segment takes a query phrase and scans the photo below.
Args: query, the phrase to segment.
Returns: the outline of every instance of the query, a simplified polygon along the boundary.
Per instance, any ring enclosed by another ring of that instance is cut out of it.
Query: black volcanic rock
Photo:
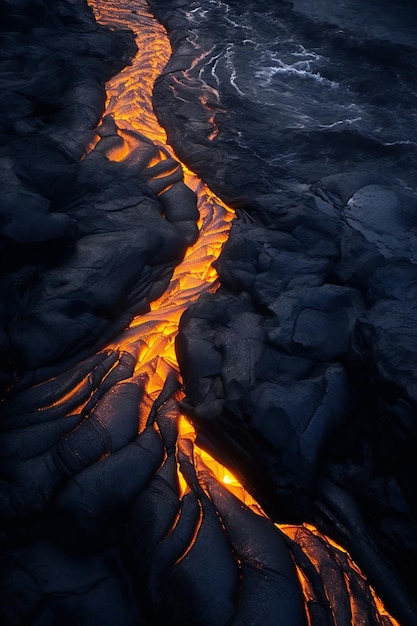
[[[415,309],[417,270],[406,243],[414,231],[403,222],[414,219],[410,210],[394,228],[389,221],[368,218],[366,228],[358,228],[347,216],[351,208],[349,198],[359,197],[356,175],[352,175],[351,189],[344,193],[344,201],[334,199],[324,180],[315,188],[317,195],[299,201],[295,221],[291,224],[286,213],[269,208],[266,227],[249,220],[236,220],[216,266],[223,286],[213,295],[205,295],[182,316],[177,343],[177,352],[187,394],[182,406],[196,424],[200,442],[220,458],[224,458],[271,515],[282,522],[311,518],[323,524],[323,517],[314,513],[320,475],[330,475],[335,482],[352,494],[380,547],[413,589],[409,553],[414,553],[416,544],[415,521],[414,457],[416,400],[414,374],[417,341]],[[392,186],[375,186],[387,199],[388,206],[412,206],[416,196]],[[358,216],[363,221],[370,212],[370,206]],[[403,527],[408,531],[396,540]],[[332,179],[332,194],[337,182]],[[349,178],[344,174],[343,187]]]
[[[352,497],[362,516],[362,523],[414,594],[415,567],[409,564],[416,545],[415,446],[415,303],[417,279],[415,248],[417,205],[415,169],[416,138],[409,125],[413,89],[409,62],[415,55],[404,12],[398,15],[403,30],[378,41],[370,14],[370,38],[366,38],[368,7],[348,13],[349,29],[339,30],[324,19],[318,23],[294,11],[291,3],[256,2],[201,3],[192,9],[183,3],[150,2],[168,31],[174,55],[154,87],[155,108],[177,153],[229,204],[237,208],[237,217],[217,265],[221,286],[215,294],[204,296],[183,315],[176,348],[187,392],[183,407],[194,420],[201,443],[228,463],[273,516],[278,520],[313,519],[332,533],[331,514],[318,513],[320,476],[328,476]],[[404,34],[404,45],[396,45]]]
[[[206,624],[247,621],[307,623],[351,623],[353,614],[366,624],[378,621],[368,584],[349,563],[347,555],[300,524],[293,542],[262,516],[256,515],[222,486],[194,454],[191,438],[178,438],[179,405],[171,395],[179,386],[170,380],[154,404],[145,391],[146,376],[134,377],[136,353],[94,352],[162,292],[175,266],[197,234],[195,196],[183,183],[179,165],[138,133],[117,129],[110,116],[103,120],[96,148],[85,155],[104,104],[103,81],[126,62],[134,47],[130,37],[98,28],[84,2],[2,2],[4,98],[2,169],[2,287],[0,341],[4,387],[23,373],[0,406],[1,618],[5,624],[177,623]],[[414,132],[408,116],[414,99],[413,49],[358,40],[358,35],[297,17],[288,2],[193,3],[153,2],[169,30],[175,54],[155,89],[155,103],[179,154],[239,211],[217,266],[222,286],[199,299],[183,316],[176,347],[187,394],[182,406],[195,423],[197,440],[239,476],[275,521],[312,522],[346,547],[403,626],[415,626],[417,612],[402,585],[415,592],[416,533],[415,450],[416,267],[414,253],[416,195],[413,191]],[[107,156],[126,141],[133,147],[127,160],[115,164]],[[294,562],[308,583],[308,599],[304,605]],[[178,465],[187,486],[179,491]]]
[[[125,164],[110,162],[102,151],[108,147],[110,136],[106,129],[103,149],[100,144],[78,165],[78,175],[71,190],[68,189],[62,208],[63,214],[75,228],[73,240],[54,263],[33,274],[32,283],[27,288],[24,301],[20,302],[9,327],[9,335],[17,360],[24,369],[32,369],[78,353],[84,355],[83,349],[101,345],[109,338],[128,324],[132,316],[147,310],[150,301],[162,293],[168,282],[175,263],[180,260],[188,243],[196,236],[195,220],[197,215],[195,196],[182,184],[182,174],[179,170],[175,181],[170,178],[171,194],[176,192],[176,209],[167,210],[164,218],[165,207],[172,203],[161,193],[159,199],[151,187],[153,169],[146,175],[146,163],[160,153],[151,143],[140,141],[142,149]],[[158,169],[158,185],[164,190],[164,178]],[[114,128],[114,140],[119,139]],[[172,162],[166,166],[171,171]]]
[[[186,386],[187,396],[184,406],[191,414],[202,433],[210,440],[210,429],[215,428],[217,438],[224,429],[231,438],[227,450],[236,449],[230,458],[247,484],[261,499],[266,498],[280,520],[302,519],[307,510],[325,441],[343,420],[349,409],[349,385],[344,367],[336,361],[348,351],[357,317],[363,310],[362,299],[356,290],[330,284],[311,286],[311,273],[315,282],[331,278],[331,265],[321,256],[309,258],[305,246],[289,235],[250,224],[241,224],[237,220],[217,265],[221,280],[225,269],[225,286],[214,295],[204,297],[183,316],[177,341],[177,351]],[[258,474],[260,468],[268,487],[262,489]],[[246,250],[241,257],[232,259],[237,249]],[[271,482],[275,485],[272,497]]]
[[[60,0],[51,8],[48,0],[40,0],[34,4],[30,2],[2,2],[1,37],[2,41],[0,63],[2,67],[2,101],[5,108],[1,119],[2,129],[9,142],[23,137],[30,145],[35,143],[39,135],[55,139],[55,148],[80,158],[89,142],[89,132],[96,126],[103,111],[104,99],[104,82],[123,67],[134,53],[135,45],[128,31],[116,33],[97,24],[91,9],[81,0],[70,3]]]
[[[1,40],[0,65],[2,72],[0,105],[1,113],[0,186],[0,247],[2,258],[1,276],[2,308],[0,321],[2,386],[10,383],[8,376],[16,365],[13,347],[7,330],[22,300],[28,283],[34,281],[45,266],[55,265],[74,245],[77,227],[74,220],[63,210],[67,194],[72,193],[79,171],[79,161],[93,137],[93,130],[102,115],[105,96],[104,81],[124,66],[134,52],[135,46],[129,33],[115,33],[98,25],[84,2],[55,2],[52,10],[49,2],[40,0],[35,2],[3,2],[1,6]]]
[[[100,623],[111,626],[120,619],[128,626],[142,623],[136,604],[123,587],[123,578],[126,574],[117,554],[110,551],[101,555],[85,556],[76,555],[47,541],[38,541],[27,547],[19,547],[9,552],[0,569],[3,602],[0,611],[3,623],[10,625],[20,624],[24,620],[34,625],[43,626],[58,623],[68,625],[75,623],[86,626],[99,619]]]
[[[96,148],[83,160],[103,111],[105,95],[104,82],[128,62],[135,49],[130,32],[110,31],[96,23],[91,10],[84,2],[69,3],[61,1],[51,11],[47,2],[38,2],[35,11],[31,3],[6,3],[3,7],[1,63],[5,69],[2,75],[2,103],[5,107],[1,122],[2,144],[0,151],[0,247],[2,254],[0,286],[2,293],[0,360],[4,386],[9,385],[12,373],[54,364],[62,369],[64,363],[85,357],[128,324],[133,315],[146,311],[149,303],[165,289],[173,269],[197,234],[196,221],[198,215],[195,196],[184,184],[180,167],[137,133],[129,140],[136,143],[136,150],[125,163],[110,162],[106,152],[124,141],[110,117],[99,129],[101,139]],[[158,166],[147,167],[153,158],[162,160]]]

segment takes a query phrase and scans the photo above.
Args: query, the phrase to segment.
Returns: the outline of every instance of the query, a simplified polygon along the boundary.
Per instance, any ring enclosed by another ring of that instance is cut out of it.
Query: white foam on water
[[[400,140],[396,141],[388,142],[384,142],[381,144],[385,146],[404,145],[417,145],[417,143],[413,141],[409,140]]]
[[[185,14],[189,21],[194,22],[200,23],[202,20],[207,19],[206,17],[208,12],[209,12],[206,8],[206,10],[202,9],[202,7],[195,7],[197,8],[187,11],[185,11]]]
[[[265,87],[270,86],[274,76],[281,75],[295,77],[305,80],[312,80],[325,86],[334,89],[339,88],[339,83],[328,79],[324,77],[318,72],[312,71],[310,62],[305,60],[291,64],[287,64],[280,60],[277,60],[275,65],[266,66],[255,72],[255,77],[262,80],[261,85]]]
[[[353,118],[352,119],[348,118],[347,119],[339,120],[335,122],[327,124],[319,124],[319,128],[326,129],[328,129],[343,125],[353,125],[362,120],[363,119],[360,115],[359,117]]]
[[[232,48],[233,44],[227,46],[225,53],[225,60],[226,66],[230,72],[230,83],[241,96],[246,95],[241,90],[236,83],[237,76],[235,67],[233,61],[234,53]]]
[[[299,44],[298,45],[298,51],[292,52],[291,55],[295,57],[301,56],[304,57],[308,57],[310,60],[317,61],[323,58],[320,54],[316,53],[317,52],[307,50],[303,45]]]

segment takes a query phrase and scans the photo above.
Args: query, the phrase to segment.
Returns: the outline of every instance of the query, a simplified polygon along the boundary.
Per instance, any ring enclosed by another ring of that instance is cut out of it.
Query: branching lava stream
[[[149,378],[147,392],[152,399],[161,392],[168,374],[173,371],[179,376],[174,346],[179,320],[185,309],[205,291],[216,289],[217,274],[211,264],[218,256],[228,233],[230,223],[234,216],[233,211],[211,192],[203,182],[182,164],[185,182],[198,196],[199,221],[200,235],[196,244],[189,248],[182,263],[177,266],[168,288],[162,297],[152,303],[150,313],[135,318],[128,329],[112,342],[110,348],[130,350],[133,346],[140,347],[136,372],[147,374]],[[115,1],[89,0],[98,21],[110,27],[131,29],[135,33],[138,52],[132,63],[106,85],[108,97],[105,114],[113,117],[118,129],[121,145],[108,151],[107,158],[117,161],[127,158],[136,147],[135,136],[128,131],[135,131],[148,138],[159,148],[160,162],[169,158],[178,159],[166,142],[165,132],[158,123],[152,107],[152,86],[168,61],[171,52],[169,42],[164,29],[151,14],[144,0]],[[334,581],[326,581],[324,559],[324,552],[332,551],[334,560],[340,564],[351,585],[361,588],[368,587],[366,579],[344,550],[309,525],[297,526],[279,525],[279,529],[291,541],[297,542],[318,573],[323,573],[323,583],[329,605],[337,623],[337,590],[333,589]],[[221,482],[258,514],[263,514],[259,506],[230,472],[205,452],[194,446],[194,455],[199,455]],[[384,609],[381,603],[373,593],[377,623],[386,626],[399,624]],[[360,607],[356,604],[353,591],[350,597],[352,624],[358,625],[367,623]],[[316,601],[309,582],[298,568],[298,573],[307,606]],[[194,428],[182,417],[180,423],[180,436],[194,439]],[[179,475],[184,491],[187,485]],[[157,165],[158,158],[148,166]]]

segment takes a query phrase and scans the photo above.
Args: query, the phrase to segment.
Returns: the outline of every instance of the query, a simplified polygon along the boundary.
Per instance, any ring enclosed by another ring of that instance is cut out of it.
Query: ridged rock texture
[[[222,286],[214,295],[205,295],[184,314],[177,340],[178,358],[187,393],[182,408],[192,417],[202,442],[224,458],[276,521],[312,521],[332,524],[333,513],[323,505],[326,480],[336,484],[361,513],[363,528],[416,597],[417,505],[415,483],[416,407],[415,366],[417,354],[416,316],[417,278],[415,245],[417,232],[416,138],[408,123],[413,118],[411,60],[417,57],[415,28],[408,21],[410,2],[393,17],[384,1],[365,8],[350,1],[346,14],[319,6],[304,8],[305,3],[259,2],[149,3],[169,33],[174,55],[154,87],[155,110],[179,156],[211,185],[214,190],[236,208],[237,217],[216,266]],[[371,15],[380,4],[376,27]],[[353,555],[361,562],[352,541]]]
[[[150,6],[170,37],[173,56],[154,86],[154,107],[177,156],[237,211],[227,241],[215,265],[220,281],[186,308],[175,339],[179,370],[168,364],[157,392],[140,366],[144,343],[137,334],[149,306],[166,290],[175,268],[199,236],[196,194],[185,185],[181,164],[159,143],[105,114],[105,82],[128,65],[138,49],[131,30],[100,26],[85,0],[3,0],[0,5],[0,137],[0,392],[0,622],[6,626],[177,625],[204,626],[415,626],[417,620],[416,384],[417,320],[415,125],[408,123],[417,53],[411,35],[383,37],[385,22],[367,39],[350,24],[319,18],[301,2],[150,0]],[[200,445],[236,475],[258,504],[247,506],[213,474],[198,451]],[[182,412],[192,421],[196,435],[181,433]],[[145,9],[140,0],[126,7],[135,16]],[[394,617],[388,615],[374,595],[370,583]],[[127,344],[108,345],[115,336],[126,338]]]

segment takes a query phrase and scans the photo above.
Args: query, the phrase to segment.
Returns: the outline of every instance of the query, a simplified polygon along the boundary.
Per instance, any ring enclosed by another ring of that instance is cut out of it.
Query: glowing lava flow
[[[195,245],[188,250],[183,261],[175,270],[168,289],[160,298],[151,304],[151,311],[144,316],[138,316],[131,322],[128,333],[124,333],[111,344],[112,348],[128,349],[131,345],[141,346],[136,371],[149,374],[147,390],[150,397],[156,397],[161,390],[169,372],[173,370],[178,374],[174,343],[180,318],[185,309],[205,291],[215,289],[217,274],[211,263],[219,256],[222,245],[226,239],[234,212],[215,196],[201,180],[182,163],[185,183],[197,194],[198,201],[200,237]],[[107,1],[104,7],[98,0],[89,0],[98,20],[108,25],[123,28],[129,26],[135,33],[138,52],[132,63],[106,85],[108,97],[105,113],[113,115],[123,142],[120,147],[106,155],[113,160],[123,160],[135,146],[134,138],[123,133],[123,129],[138,131],[150,139],[177,160],[176,155],[166,143],[166,133],[158,122],[153,109],[151,95],[154,82],[168,61],[171,51],[168,39],[163,27],[153,18],[144,0],[136,1],[134,10],[120,2],[116,4]],[[230,472],[204,451],[197,449],[200,456],[223,483],[247,504],[253,506],[259,513],[260,507]],[[194,437],[194,428],[182,417],[178,428],[183,436]]]
[[[226,239],[234,212],[212,193],[202,181],[182,163],[185,183],[197,194],[198,201],[200,237],[195,245],[188,250],[183,261],[175,270],[168,289],[160,298],[151,304],[151,311],[144,316],[137,316],[130,325],[128,333],[124,332],[109,347],[127,349],[132,345],[141,346],[136,371],[149,374],[147,390],[149,395],[155,398],[161,390],[171,369],[178,373],[174,344],[180,318],[185,309],[204,292],[216,288],[217,274],[211,263],[219,256],[222,245]],[[123,133],[123,129],[138,131],[150,139],[177,160],[176,156],[166,142],[166,133],[158,122],[153,109],[151,95],[154,82],[168,61],[171,51],[168,39],[162,26],[153,18],[145,2],[140,0],[125,7],[123,2],[116,3],[106,2],[105,7],[97,0],[89,0],[98,20],[108,25],[123,28],[127,26],[135,33],[138,52],[132,63],[106,85],[108,97],[105,114],[112,114],[124,143],[107,155],[111,160],[123,160],[136,145],[133,137]],[[246,503],[261,509],[226,468],[222,466],[203,450],[198,450],[204,461],[228,487]],[[194,436],[194,431],[191,425],[182,417],[179,426],[181,435]]]
[[[216,259],[227,236],[234,213],[208,189],[206,185],[182,164],[185,182],[198,196],[200,237],[195,245],[188,250],[183,261],[175,270],[169,286],[164,295],[152,304],[150,312],[133,320],[129,327],[110,347],[129,350],[132,346],[140,347],[136,371],[149,374],[148,393],[153,399],[161,392],[168,373],[174,371],[179,375],[174,343],[180,317],[184,310],[205,291],[215,289],[217,276],[211,262]],[[118,29],[128,27],[135,33],[138,52],[132,63],[107,84],[108,99],[105,114],[112,114],[119,131],[120,145],[107,153],[109,160],[123,160],[135,147],[135,138],[124,131],[137,131],[160,147],[160,160],[167,158],[167,154],[178,161],[177,157],[166,143],[166,134],[157,121],[152,104],[152,90],[154,82],[168,61],[171,51],[168,39],[163,28],[151,14],[145,0],[113,1],[89,0],[99,22]],[[331,546],[336,552],[335,561],[344,565],[352,583],[369,588],[366,579],[344,550],[311,526],[299,526],[277,525],[281,532],[298,544],[319,573],[324,562],[318,556],[323,546]],[[199,455],[220,480],[241,500],[259,514],[264,514],[258,504],[228,470],[204,451],[194,446],[194,454]],[[380,601],[371,590],[380,625],[399,626],[397,621],[388,615]],[[299,569],[299,576],[307,605],[316,601],[309,582]],[[351,600],[352,625],[359,626],[366,623],[359,607]],[[180,418],[180,436],[195,439],[194,429],[185,419]],[[330,580],[328,598],[332,605],[331,593],[335,592]],[[333,605],[332,612],[337,615],[337,606]],[[215,139],[215,129],[209,139]]]
[[[219,255],[222,245],[226,239],[234,212],[212,193],[200,179],[182,164],[185,183],[197,194],[198,200],[200,237],[195,245],[188,250],[183,261],[176,269],[168,289],[163,296],[151,304],[151,310],[145,317],[139,316],[132,321],[128,335],[124,334],[111,346],[128,348],[132,344],[141,346],[137,369],[150,375],[148,391],[151,395],[161,390],[170,367],[178,371],[174,346],[179,320],[184,311],[202,292],[212,289],[218,276],[211,264]],[[144,0],[134,2],[103,2],[91,0],[91,4],[99,21],[109,26],[120,28],[129,27],[135,34],[138,52],[132,63],[106,85],[108,98],[105,114],[112,114],[119,131],[119,135],[123,141],[117,149],[106,156],[113,160],[123,160],[134,147],[134,139],[122,131],[127,130],[138,131],[150,139],[161,149],[160,158],[165,160],[167,152],[178,161],[176,156],[166,142],[165,130],[159,125],[152,106],[152,90],[154,82],[165,66],[171,53],[169,42],[163,27],[152,16]]]

